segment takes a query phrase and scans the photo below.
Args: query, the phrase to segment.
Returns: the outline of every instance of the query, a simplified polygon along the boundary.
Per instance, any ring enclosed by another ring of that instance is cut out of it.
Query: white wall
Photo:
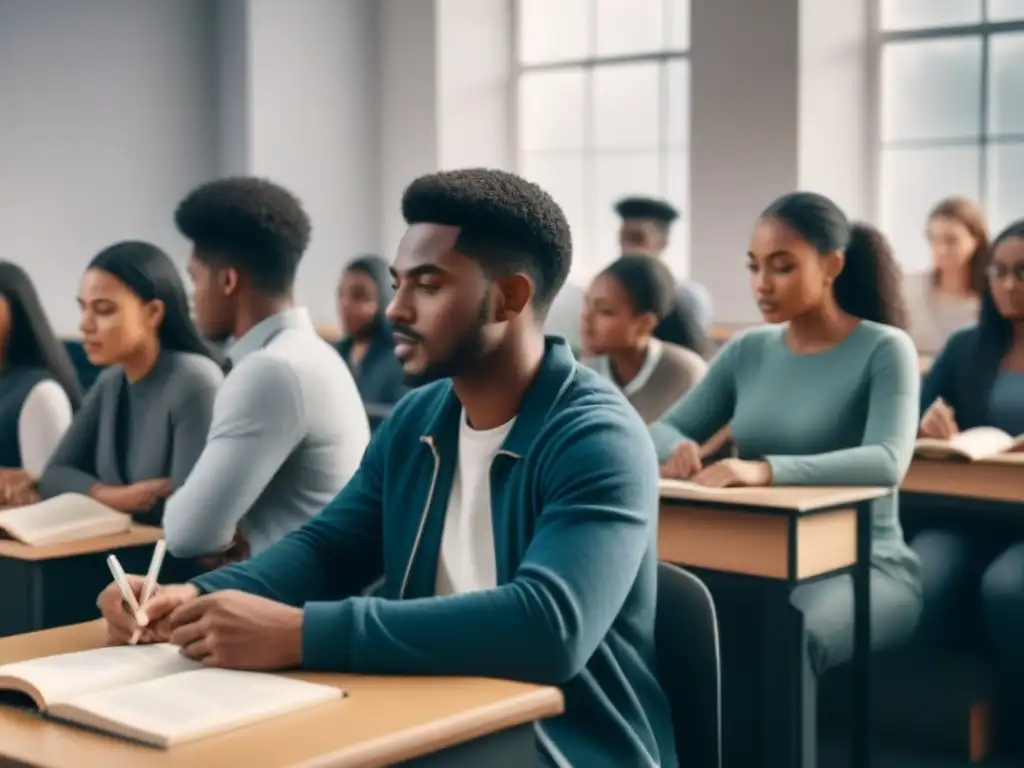
[[[58,332],[73,331],[77,326],[76,291],[81,272],[95,252],[120,239],[149,239],[182,260],[186,244],[177,236],[172,219],[173,208],[185,191],[217,170],[217,128],[215,116],[214,7],[203,0],[31,0],[0,0],[0,226],[5,256],[26,268],[40,289],[45,306]]]
[[[377,0],[378,26],[378,43],[377,47],[380,143],[379,169],[380,179],[379,193],[382,228],[381,240],[382,254],[386,259],[394,254],[405,227],[401,215],[400,201],[404,189],[414,177],[437,170],[438,164],[437,104],[436,97],[436,3],[432,0]]]
[[[798,153],[798,0],[751,2],[747,0],[692,0],[691,97],[691,212],[691,276],[707,286],[714,296],[716,321],[747,322],[760,319],[749,289],[744,264],[751,229],[759,213],[777,196],[794,189],[797,183]]]
[[[851,218],[867,218],[871,212],[874,153],[870,141],[868,120],[874,95],[870,87],[868,62],[869,4],[861,0],[801,0],[799,15],[800,42],[799,51],[799,155],[798,159],[799,187],[827,195],[842,207]]]
[[[297,299],[308,306],[316,322],[333,322],[336,316],[334,288],[343,264],[360,252],[376,251],[380,245],[378,101],[375,0],[303,0],[294,3],[277,0],[248,0],[247,75],[249,122],[249,172],[271,178],[287,187],[301,198],[313,222],[312,242],[299,270],[296,287]]]

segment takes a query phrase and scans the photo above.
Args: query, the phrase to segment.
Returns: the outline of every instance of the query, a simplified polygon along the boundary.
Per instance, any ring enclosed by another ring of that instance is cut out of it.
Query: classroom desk
[[[94,619],[99,615],[95,604],[98,594],[112,579],[105,560],[114,551],[128,573],[146,573],[155,541],[163,537],[160,528],[133,524],[129,532],[51,546],[33,547],[9,540],[0,540],[0,638]]]
[[[340,687],[348,693],[345,699],[162,751],[66,725],[54,723],[11,707],[0,707],[0,763],[55,768],[98,766],[105,768],[223,768],[230,765],[251,768],[279,768],[283,766],[358,768],[398,765],[420,768],[518,768],[536,763],[533,722],[563,713],[563,694],[555,688],[482,678],[422,678],[300,673],[293,676]],[[101,620],[0,640],[0,664],[100,646],[106,628]]]
[[[816,733],[812,725],[815,715],[803,702],[802,661],[804,634],[802,615],[790,606],[789,594],[800,583],[846,571],[853,572],[855,592],[854,711],[851,764],[857,768],[866,768],[870,763],[870,720],[869,715],[871,502],[892,492],[888,489],[867,487],[781,487],[695,490],[669,480],[662,480],[658,546],[659,559],[713,574],[726,574],[756,580],[763,596],[764,651],[760,659],[762,740],[759,764],[767,766],[810,767],[816,763]],[[737,733],[725,736],[725,741],[743,738]]]
[[[1010,453],[975,462],[915,459],[901,487],[901,492],[958,499],[974,499],[1001,504],[1019,505],[1024,504],[1024,453]]]

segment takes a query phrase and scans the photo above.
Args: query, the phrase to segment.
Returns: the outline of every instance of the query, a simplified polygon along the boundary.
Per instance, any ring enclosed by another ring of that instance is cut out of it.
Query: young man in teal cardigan
[[[640,418],[612,386],[576,362],[563,340],[543,337],[543,316],[570,271],[570,230],[558,205],[538,187],[503,171],[469,170],[438,173],[418,179],[406,190],[401,207],[409,227],[391,269],[397,293],[387,312],[406,377],[419,387],[404,398],[373,438],[356,475],[318,517],[249,561],[208,573],[189,584],[162,587],[144,608],[149,624],[143,640],[169,640],[208,665],[244,669],[305,669],[380,674],[489,676],[556,685],[565,693],[566,714],[536,726],[539,761],[547,766],[666,766],[676,764],[670,712],[656,678],[655,644],[658,469],[652,442]],[[99,597],[112,642],[124,642],[136,627],[114,585]],[[359,594],[383,573],[385,581],[374,597]]]

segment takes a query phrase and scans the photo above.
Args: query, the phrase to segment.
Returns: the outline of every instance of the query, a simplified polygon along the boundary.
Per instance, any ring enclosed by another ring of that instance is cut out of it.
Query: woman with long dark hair
[[[903,284],[909,310],[910,333],[920,351],[930,354],[936,353],[954,331],[977,320],[980,296],[986,281],[985,272],[989,251],[989,236],[986,216],[980,204],[963,196],[943,199],[933,207],[928,216],[926,233],[932,256],[932,267],[928,271],[907,276]]]
[[[663,263],[649,256],[625,256],[613,262],[593,279],[587,291],[581,325],[582,346],[594,355],[586,363],[618,386],[647,423],[655,422],[704,375],[708,365],[698,350],[702,336],[699,324],[676,302],[674,277]]]
[[[350,368],[369,418],[371,429],[376,429],[407,389],[403,382],[402,365],[395,356],[391,329],[383,313],[393,296],[392,281],[388,264],[378,256],[368,255],[354,259],[345,266],[338,288],[338,310],[345,336],[336,348]]]
[[[150,243],[129,241],[109,246],[91,261],[79,286],[83,348],[91,363],[105,368],[89,393],[39,481],[40,495],[45,498],[68,492],[86,494],[115,509],[142,516],[144,522],[158,523],[162,500],[183,483],[203,449],[212,416],[213,401],[223,378],[222,370],[192,324],[186,291],[177,268],[165,253]]]
[[[924,641],[961,650],[978,650],[994,645],[1012,701],[999,709],[1017,718],[1006,733],[1021,735],[1024,716],[1024,597],[1024,549],[1018,527],[989,520],[983,528],[970,523],[972,510],[950,515],[945,525],[920,532],[911,543],[921,559],[925,593],[920,635]],[[952,335],[925,378],[921,402],[924,412],[919,431],[922,436],[947,440],[963,430],[985,426],[998,428],[1013,436],[1024,434],[1024,218],[1008,226],[995,240],[982,291],[979,321]]]
[[[916,349],[906,332],[899,270],[885,237],[869,226],[851,223],[830,199],[811,193],[793,193],[776,200],[757,219],[745,259],[754,297],[767,324],[737,335],[712,359],[706,376],[651,429],[665,477],[683,478],[707,486],[820,485],[898,487],[909,466],[916,439],[920,382]],[[894,494],[873,503],[871,591],[873,645],[893,646],[912,635],[920,611],[921,591],[918,560],[904,540]],[[807,641],[804,658],[805,701],[814,702],[814,683],[825,670],[849,660],[853,654],[854,594],[852,579],[846,574],[801,585],[791,592],[790,602],[802,615]],[[728,423],[738,456],[704,465],[699,446]]]
[[[0,505],[25,504],[35,500],[35,482],[72,420],[73,411],[81,405],[82,393],[73,366],[62,343],[56,338],[29,276],[18,266],[9,262],[0,262]]]

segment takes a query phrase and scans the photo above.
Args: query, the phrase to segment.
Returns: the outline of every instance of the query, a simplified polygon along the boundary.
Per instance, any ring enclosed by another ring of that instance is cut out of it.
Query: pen
[[[160,571],[166,550],[166,544],[164,540],[157,540],[149,568],[146,575],[141,595],[140,606],[136,613],[136,620],[140,627],[145,627],[148,623],[148,618],[145,613],[144,608],[153,595],[156,587]],[[141,629],[135,629],[130,644],[136,644],[141,633]]]

